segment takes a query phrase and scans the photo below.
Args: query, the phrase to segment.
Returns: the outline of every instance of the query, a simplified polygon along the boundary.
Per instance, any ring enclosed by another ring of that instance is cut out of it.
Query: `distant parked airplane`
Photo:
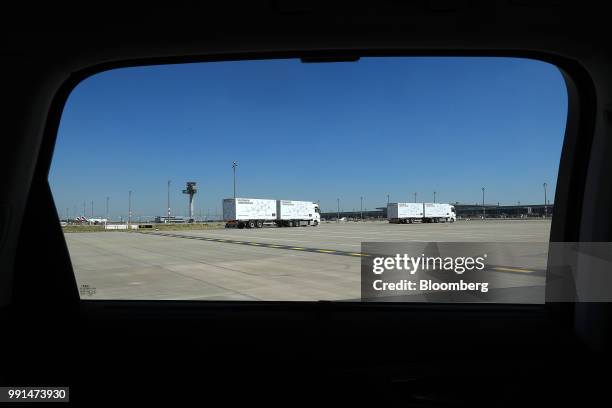
[[[99,224],[103,224],[107,223],[107,219],[103,218],[87,218],[83,216],[81,216],[74,219],[78,222],[85,223],[85,222],[96,225]]]

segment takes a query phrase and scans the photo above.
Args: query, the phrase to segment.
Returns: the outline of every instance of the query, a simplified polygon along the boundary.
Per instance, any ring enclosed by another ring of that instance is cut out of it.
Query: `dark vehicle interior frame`
[[[337,302],[159,301],[81,300],[48,181],[48,175],[62,110],[70,93],[81,80],[104,70],[137,65],[272,58],[301,58],[306,62],[349,61],[368,56],[500,56],[538,59],[558,66],[565,78],[568,94],[568,116],[557,181],[550,242],[612,242],[612,189],[608,178],[612,173],[612,44],[605,41],[603,10],[555,1],[446,1],[345,3],[269,1],[227,5],[191,5],[107,8],[72,17],[68,10],[46,5],[34,17],[24,10],[6,10],[16,17],[2,28],[3,157],[0,161],[0,300],[1,348],[0,385],[70,385],[70,399],[76,403],[132,401],[222,400],[232,402],[326,403],[367,402],[408,406],[507,406],[574,402],[586,405],[606,396],[606,378],[597,374],[610,360],[612,310],[608,303],[484,304],[422,304]]]

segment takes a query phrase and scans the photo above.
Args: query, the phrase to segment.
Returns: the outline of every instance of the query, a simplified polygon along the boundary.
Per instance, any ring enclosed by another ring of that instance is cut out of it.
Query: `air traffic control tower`
[[[182,190],[183,194],[188,194],[189,196],[189,222],[193,222],[194,199],[194,195],[197,193],[196,182],[186,182],[186,189]]]

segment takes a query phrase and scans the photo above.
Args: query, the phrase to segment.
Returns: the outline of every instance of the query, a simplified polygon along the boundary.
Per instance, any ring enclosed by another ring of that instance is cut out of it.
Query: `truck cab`
[[[318,204],[316,203],[314,203],[314,210],[315,212],[313,216],[313,225],[316,226],[320,224],[321,220],[320,212],[320,208]]]

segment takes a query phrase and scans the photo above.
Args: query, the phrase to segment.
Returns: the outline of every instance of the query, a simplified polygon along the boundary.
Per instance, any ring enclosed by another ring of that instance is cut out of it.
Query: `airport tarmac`
[[[361,242],[548,242],[551,220],[474,220],[445,224],[390,224],[386,222],[358,222],[324,223],[317,227],[245,229],[224,229],[197,231],[121,232],[66,233],[65,236],[82,299],[110,299],[257,300],[280,301],[349,300],[356,301],[360,299],[360,267],[362,255]],[[509,265],[496,271],[496,280],[506,287],[525,287],[525,298],[515,300],[521,304],[543,301],[545,254],[541,254],[527,270],[523,265]]]

